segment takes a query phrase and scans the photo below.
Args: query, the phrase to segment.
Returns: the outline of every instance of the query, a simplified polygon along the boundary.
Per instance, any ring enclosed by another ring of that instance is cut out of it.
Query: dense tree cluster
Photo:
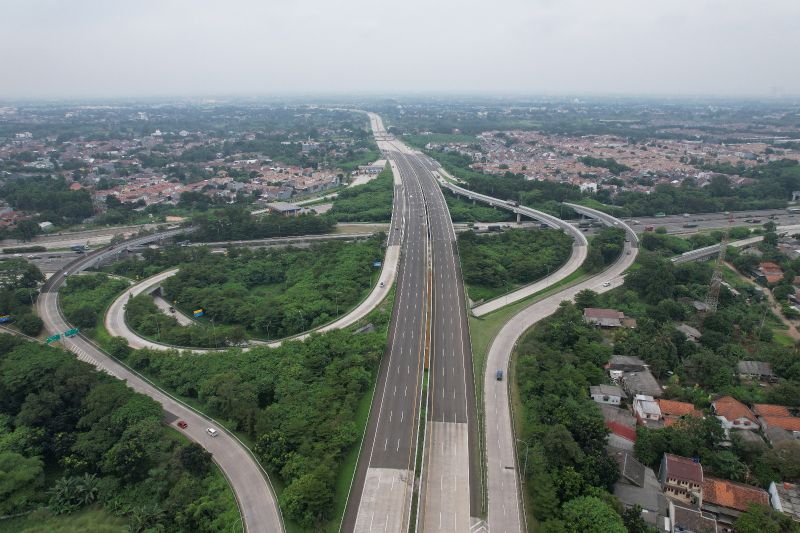
[[[8,180],[0,190],[0,198],[7,202],[15,209],[23,211],[38,212],[38,220],[51,222],[57,225],[78,223],[92,216],[94,212],[91,196],[87,190],[71,191],[68,183],[62,178],[40,177],[30,177],[22,180]]]
[[[387,222],[391,220],[392,211],[393,191],[394,187],[391,169],[387,166],[375,179],[367,183],[347,188],[339,192],[333,203],[332,207],[328,214],[338,222]]]
[[[147,265],[180,266],[179,273],[163,282],[162,289],[165,297],[190,316],[195,309],[202,308],[205,314],[200,326],[180,327],[176,320],[157,309],[148,296],[141,296],[128,301],[126,315],[131,327],[147,336],[174,345],[210,347],[239,344],[248,335],[264,338],[281,338],[293,335],[329,322],[356,305],[369,289],[376,270],[372,263],[382,257],[383,233],[367,240],[350,243],[338,241],[316,244],[309,248],[266,249],[229,248],[226,255],[212,254],[206,249],[181,249],[147,253],[146,261],[129,261],[120,269],[150,274]]]
[[[338,331],[313,336],[303,342],[289,342],[276,349],[256,348],[244,353],[235,350],[210,356],[177,356],[173,353],[138,350],[130,355],[129,362],[133,367],[143,371],[180,395],[193,399],[216,416],[231,421],[234,429],[245,432],[256,441],[255,450],[265,467],[286,484],[279,500],[286,517],[306,527],[317,526],[332,517],[336,480],[344,455],[360,440],[363,428],[355,417],[356,407],[370,388],[385,345],[388,313],[372,318],[378,327],[375,332],[356,335],[349,331]]]
[[[213,468],[210,456],[196,444],[184,444],[163,426],[163,412],[156,402],[127,388],[124,383],[100,372],[60,350],[18,340],[9,336],[0,335],[0,445],[0,516],[46,506],[50,515],[65,514],[97,502],[108,512],[125,518],[136,532],[149,528],[173,531],[222,531],[238,518],[235,502],[222,476]]]
[[[477,300],[499,294],[516,286],[533,282],[556,270],[570,256],[572,249],[572,238],[560,231],[513,229],[499,233],[479,234],[472,231],[463,232],[458,235],[458,245],[465,282],[469,285],[470,298]]]
[[[98,273],[70,277],[67,283],[59,292],[60,303],[63,313],[70,323],[82,329],[94,328],[102,313],[115,297],[129,286],[127,281],[118,278],[114,278]]]
[[[31,336],[38,335],[42,327],[42,320],[32,313],[32,306],[38,294],[38,284],[44,281],[44,277],[40,270],[33,264],[18,258],[10,258],[0,261],[0,316],[9,315],[17,327],[24,333]]]
[[[584,156],[577,159],[586,166],[608,169],[613,175],[618,175],[624,172],[631,170],[631,168],[618,162],[612,158],[599,158],[588,156]]]
[[[328,233],[332,231],[335,222],[331,217],[312,215],[302,215],[295,217],[285,217],[280,215],[266,214],[259,216],[253,216],[245,209],[241,207],[229,207],[214,215],[204,213],[197,215],[194,220],[199,229],[190,235],[193,240],[204,242],[253,239]]]
[[[618,477],[616,462],[605,453],[606,430],[600,411],[586,393],[589,386],[605,382],[602,367],[611,355],[611,348],[603,344],[599,330],[583,323],[579,308],[564,302],[554,315],[538,325],[520,341],[517,351],[516,368],[517,380],[523,404],[523,422],[522,439],[528,442],[526,484],[532,499],[534,516],[543,523],[545,530],[558,531],[557,524],[575,524],[576,509],[592,508],[590,515],[598,515],[597,528],[586,531],[624,531],[621,517],[612,510],[610,515],[605,504],[598,496],[605,498]],[[576,525],[567,525],[566,531],[585,531]]]
[[[599,233],[592,238],[590,242],[586,260],[584,262],[583,267],[587,272],[594,273],[600,271],[617,260],[623,250],[626,237],[624,230],[613,227],[604,227]]]

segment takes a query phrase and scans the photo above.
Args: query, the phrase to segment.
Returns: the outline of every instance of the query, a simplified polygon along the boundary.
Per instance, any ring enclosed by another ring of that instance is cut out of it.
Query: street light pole
[[[526,444],[526,449],[524,463],[523,475],[522,479],[524,483],[525,482],[527,473],[527,464],[529,448],[529,443],[530,442],[519,439],[514,439],[518,442],[520,442]]]

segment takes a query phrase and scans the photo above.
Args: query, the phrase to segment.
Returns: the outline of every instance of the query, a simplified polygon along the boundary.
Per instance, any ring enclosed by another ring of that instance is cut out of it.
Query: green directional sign
[[[72,328],[74,329],[70,329],[64,332],[64,336],[67,337],[72,337],[78,334],[79,330],[79,328]]]
[[[54,334],[46,339],[46,343],[50,344],[48,343],[54,342],[60,340],[61,336],[60,334]]]

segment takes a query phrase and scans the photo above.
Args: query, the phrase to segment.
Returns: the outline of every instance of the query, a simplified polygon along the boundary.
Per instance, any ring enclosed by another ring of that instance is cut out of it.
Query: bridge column
[[[521,223],[521,213],[517,212],[519,213],[516,213],[516,220],[517,224]]]

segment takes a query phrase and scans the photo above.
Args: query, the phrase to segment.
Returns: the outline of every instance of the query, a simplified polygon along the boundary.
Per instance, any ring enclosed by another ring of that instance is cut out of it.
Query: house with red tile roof
[[[680,420],[684,417],[702,418],[702,413],[698,410],[690,403],[673,400],[658,399],[658,402],[664,422],[664,426],[671,426]]]
[[[764,416],[759,418],[762,427],[765,431],[770,427],[775,427],[780,428],[788,432],[796,439],[800,439],[800,417],[786,416]]]
[[[769,404],[753,404],[752,410],[756,416],[769,416],[790,417],[792,416],[787,407],[785,406]]]
[[[754,430],[758,428],[757,420],[755,415],[747,406],[730,396],[725,396],[712,402],[712,407],[716,416],[720,421],[724,429],[747,429]]]
[[[701,507],[703,511],[715,514],[719,523],[725,525],[731,525],[741,513],[747,510],[748,506],[753,504],[770,506],[769,494],[761,488],[712,477],[706,477],[703,482]]]
[[[662,459],[659,471],[659,479],[665,494],[669,498],[690,505],[698,505],[702,500],[702,490],[704,478],[701,464],[689,458],[665,453]]]
[[[760,262],[758,268],[757,273],[759,278],[769,284],[777,283],[783,279],[783,272],[779,265],[772,262]]]

